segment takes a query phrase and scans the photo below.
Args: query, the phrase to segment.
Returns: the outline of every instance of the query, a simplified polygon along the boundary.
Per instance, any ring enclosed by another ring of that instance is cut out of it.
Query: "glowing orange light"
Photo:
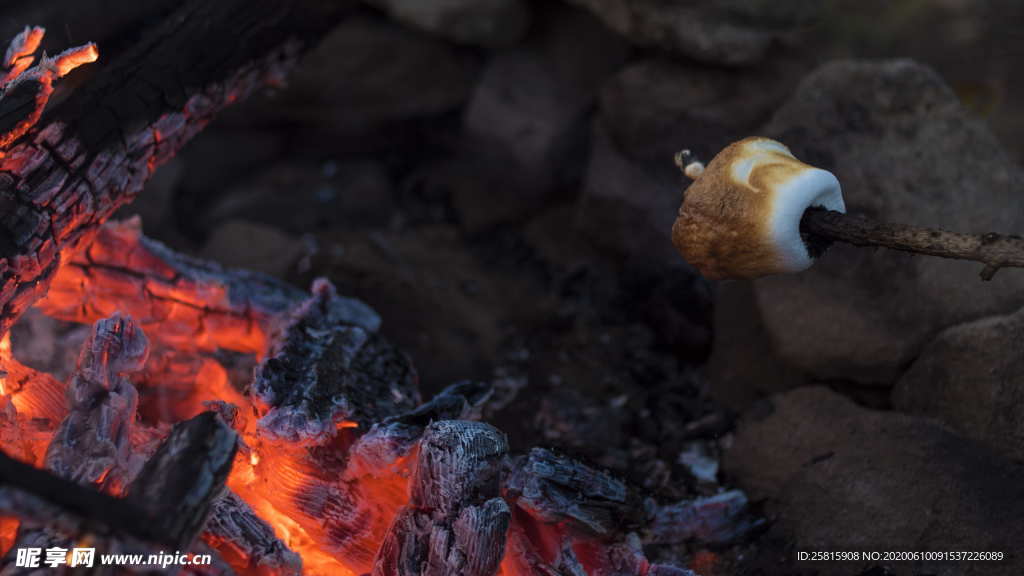
[[[93,42],[85,45],[69,49],[58,55],[53,62],[58,77],[63,77],[78,67],[82,65],[94,62],[99,59],[99,54],[98,47]]]

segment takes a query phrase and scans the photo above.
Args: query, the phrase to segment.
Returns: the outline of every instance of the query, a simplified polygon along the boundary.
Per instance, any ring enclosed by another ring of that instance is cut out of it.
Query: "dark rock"
[[[624,153],[635,160],[656,163],[664,170],[675,169],[670,159],[675,152],[687,148],[706,161],[730,143],[754,133],[757,126],[768,120],[773,112],[797,84],[804,69],[804,63],[788,54],[751,69],[729,70],[687,62],[677,62],[662,58],[640,60],[625,67],[602,87],[600,103],[601,116],[610,136]]]
[[[412,0],[365,0],[370,4],[379,7],[400,22],[457,42],[492,46],[512,43],[519,39],[526,30],[530,17],[529,5],[522,0],[450,0],[434,1]]]
[[[1024,340],[1024,309],[1011,315],[992,317],[952,327],[938,334],[924,349],[921,355],[899,381],[893,391],[892,400],[894,407],[904,411],[936,417],[966,435],[984,442],[1014,458],[1024,459],[1024,357],[1021,353],[1021,344]]]
[[[272,126],[288,125],[305,129],[304,137],[318,133],[333,137],[335,146],[359,144],[358,150],[365,150],[366,143],[358,138],[386,125],[448,113],[464,103],[472,91],[477,71],[477,58],[440,40],[407,29],[383,19],[367,17],[353,17],[344,21],[312,52],[305,57],[303,64],[289,79],[288,89],[238,111],[231,121],[251,126],[262,123]]]
[[[762,131],[790,147],[798,159],[834,172],[841,181],[848,211],[883,220],[977,233],[994,232],[1012,233],[1024,230],[1024,211],[1005,209],[1018,203],[1022,172],[1010,162],[992,135],[961,108],[955,95],[932,70],[905,59],[879,62],[841,61],[827,64],[806,78],[793,96]],[[980,264],[836,245],[807,273],[759,279],[754,285],[761,313],[774,346],[784,360],[815,378],[886,384],[895,380],[934,332],[957,323],[1019,308],[1024,302],[1024,274],[1011,270],[986,283],[978,280]]]
[[[538,26],[524,43],[514,48],[497,53],[488,64],[464,114],[465,141],[461,159],[455,163],[456,174],[464,174],[463,183],[453,185],[453,202],[465,225],[473,230],[516,216],[534,207],[554,190],[580,177],[586,152],[587,118],[602,82],[625,61],[628,46],[588,14],[559,5],[552,5],[538,14]]]
[[[896,413],[867,410],[824,388],[803,388],[772,398],[768,415],[749,414],[740,424],[732,448],[725,454],[724,467],[753,500],[764,500],[768,515],[778,517],[773,529],[795,545],[796,550],[987,550],[1004,552],[1010,560],[1001,562],[901,562],[909,572],[942,575],[1019,575],[1022,567],[1017,544],[1024,535],[1024,474],[977,443],[953,433],[932,420]],[[815,565],[822,575],[848,575],[864,565],[833,562]]]
[[[312,233],[342,226],[349,227],[379,225],[385,224],[393,208],[394,196],[392,183],[386,171],[376,163],[367,161],[351,161],[340,163],[330,161],[319,164],[306,161],[284,161],[270,165],[222,191],[215,202],[204,210],[197,219],[204,231],[208,233],[222,226],[225,220],[240,219],[270,225],[295,235]]]
[[[764,57],[775,40],[786,36],[796,28],[814,19],[821,7],[820,3],[807,1],[793,2],[743,2],[736,0],[720,0],[712,2],[667,2],[659,0],[569,0],[573,3],[589,9],[605,21],[607,25],[639,45],[656,47],[703,61],[730,65],[753,64]]]
[[[577,216],[577,227],[598,246],[617,254],[661,265],[667,262],[675,262],[680,266],[685,266],[674,250],[670,237],[672,225],[682,199],[682,176],[672,164],[670,153],[665,160],[665,168],[659,171],[650,171],[644,165],[631,161],[608,135],[600,121],[595,127],[592,147]]]
[[[776,354],[760,313],[751,281],[737,280],[719,283],[715,288],[713,335],[710,357],[704,367],[705,376],[712,384],[709,389],[710,394],[720,405],[740,414],[757,401],[776,393],[787,391],[804,383],[804,379],[799,371],[783,362]]]
[[[272,227],[239,219],[232,219],[218,224],[200,253],[201,258],[216,261],[225,266],[235,268],[243,268],[272,275],[282,278],[301,257],[305,250],[301,241]]]

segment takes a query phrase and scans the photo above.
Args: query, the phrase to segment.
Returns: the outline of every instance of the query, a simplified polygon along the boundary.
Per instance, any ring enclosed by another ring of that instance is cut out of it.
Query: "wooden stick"
[[[977,235],[965,234],[936,229],[923,228],[900,224],[886,223],[818,208],[805,211],[800,227],[802,233],[815,237],[861,246],[879,246],[897,250],[945,258],[977,261],[985,265],[980,274],[983,280],[990,280],[999,269],[1005,267],[1024,267],[1024,237],[991,233]]]

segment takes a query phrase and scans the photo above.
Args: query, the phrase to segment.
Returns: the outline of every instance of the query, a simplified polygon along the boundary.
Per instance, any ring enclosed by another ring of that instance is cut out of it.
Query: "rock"
[[[900,562],[900,566],[912,572],[940,575],[1019,575],[1024,565],[1017,551],[1024,532],[1024,472],[973,441],[957,435],[932,420],[898,413],[867,410],[825,388],[802,388],[773,398],[760,414],[754,409],[740,422],[732,448],[725,453],[724,469],[754,501],[764,499],[768,515],[778,517],[771,531],[793,543],[795,550],[892,551],[952,550],[1001,551],[1010,558],[1002,562]],[[845,576],[863,568],[863,563],[814,563],[819,574]]]
[[[951,90],[928,68],[905,59],[876,62],[839,61],[827,64],[808,76],[762,132],[783,142],[804,162],[833,171],[841,181],[848,211],[877,219],[976,233],[994,232],[1013,233],[1024,230],[1024,211],[1006,208],[1018,205],[1023,175],[1008,159],[990,132],[963,110]],[[754,286],[761,314],[775,349],[785,361],[814,378],[891,385],[935,332],[957,323],[1017,309],[1024,303],[1024,274],[1011,269],[996,276],[992,283],[978,280],[979,264],[836,244],[807,273],[759,279]]]
[[[602,89],[600,101],[601,117],[612,139],[631,158],[674,169],[670,161],[672,154],[686,147],[706,161],[731,142],[750,135],[766,121],[796,85],[805,69],[802,61],[788,54],[749,69],[729,70],[689,62],[655,58],[640,60],[630,64],[617,73]]]
[[[514,217],[535,207],[553,191],[579,179],[587,149],[588,117],[601,85],[625,60],[628,46],[589,14],[553,3],[539,14],[536,28],[524,42],[515,48],[499,52],[490,60],[466,109],[463,120],[465,142],[461,156],[454,164],[456,177],[461,175],[464,181],[453,185],[453,202],[464,224],[473,231]]]
[[[765,56],[774,41],[788,35],[791,31],[815,18],[821,7],[820,3],[810,1],[784,2],[721,0],[700,3],[686,2],[668,2],[661,0],[570,0],[570,2],[592,11],[610,27],[639,45],[655,47],[706,62],[733,65],[753,64]]]
[[[379,226],[385,225],[393,212],[393,187],[388,173],[379,165],[371,161],[326,162],[319,164],[306,161],[283,161],[272,164],[221,192],[216,201],[203,212],[198,219],[205,232],[215,231],[226,220],[241,219],[271,225],[294,235],[318,232],[338,227]]]
[[[527,27],[530,15],[529,6],[521,0],[365,0],[370,4],[382,9],[397,20],[411,26],[457,42],[489,46],[510,44],[521,38]]]
[[[892,404],[899,410],[936,417],[967,436],[980,440],[1016,459],[1024,459],[1024,357],[1021,353],[1021,344],[1024,340],[1024,309],[1011,315],[992,317],[955,326],[940,333],[925,347],[921,355],[899,381],[892,392]]]
[[[599,120],[594,129],[593,142],[579,206],[576,225],[595,244],[618,255],[651,262],[653,267],[673,262],[678,266],[685,267],[671,244],[671,229],[682,198],[681,173],[671,164],[671,153],[666,157],[664,169],[652,171],[627,157],[611,139],[603,123]]]
[[[742,413],[754,403],[776,393],[787,391],[805,383],[801,373],[778,358],[760,315],[752,282],[745,280],[717,283],[714,293],[713,339],[710,356],[703,369],[710,384],[709,393],[717,402],[735,413]]]
[[[302,241],[288,235],[273,227],[244,220],[232,219],[217,225],[200,253],[200,257],[218,262],[231,268],[242,268],[265,273],[280,278],[285,276],[293,265],[301,258],[305,251]]]
[[[304,138],[320,133],[330,137],[334,151],[343,146],[352,146],[355,152],[366,152],[369,135],[378,140],[401,140],[409,136],[393,126],[398,123],[415,121],[450,113],[466,102],[473,88],[478,70],[478,60],[476,56],[428,35],[409,30],[384,19],[359,16],[346,19],[313,51],[305,56],[301,67],[290,76],[287,90],[240,108],[231,120],[250,126],[262,124],[279,127],[283,124],[302,129]]]

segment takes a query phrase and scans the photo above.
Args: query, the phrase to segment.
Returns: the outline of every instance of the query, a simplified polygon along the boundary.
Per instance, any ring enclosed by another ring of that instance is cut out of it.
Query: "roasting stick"
[[[1024,237],[991,233],[975,235],[877,221],[847,214],[838,180],[830,172],[802,163],[781,143],[765,138],[748,138],[725,147],[706,167],[685,150],[676,155],[675,161],[684,174],[695,182],[686,191],[673,231],[673,242],[682,255],[708,278],[751,278],[773,274],[798,272],[810,267],[829,244],[836,241],[859,246],[874,246],[944,258],[976,261],[985,264],[979,276],[989,281],[1001,267],[1024,267]]]

